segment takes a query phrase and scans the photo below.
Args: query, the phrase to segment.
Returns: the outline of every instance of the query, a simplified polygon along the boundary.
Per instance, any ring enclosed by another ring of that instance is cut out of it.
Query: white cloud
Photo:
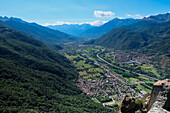
[[[111,17],[115,15],[115,13],[110,11],[94,11],[94,16],[97,17]]]
[[[139,14],[134,15],[128,14],[125,15],[130,18],[141,19],[144,17]]]
[[[74,23],[61,21],[58,21],[53,24],[46,23],[42,25],[45,26],[54,25],[58,25],[69,24],[67,25],[73,24],[77,24],[79,23]]]
[[[107,22],[109,21],[105,21],[95,20],[96,21],[87,22],[83,22],[79,23],[75,22],[71,22],[57,21],[57,22],[53,24],[47,23],[43,24],[43,26],[47,26],[51,25],[55,26],[53,25],[58,25],[69,24],[67,25],[74,24],[79,24],[80,25],[85,24],[89,24],[93,26],[98,26],[102,25]]]
[[[103,21],[97,20],[95,21],[90,22],[86,22],[84,23],[89,24],[93,26],[100,26],[106,23],[107,22],[109,21]]]

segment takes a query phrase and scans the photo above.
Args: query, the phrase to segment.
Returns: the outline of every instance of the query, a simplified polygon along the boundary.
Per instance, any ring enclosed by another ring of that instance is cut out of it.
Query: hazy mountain
[[[64,33],[57,30],[53,30],[46,27],[44,27],[35,23],[29,23],[22,20],[18,18],[16,18],[10,17],[12,18],[4,17],[0,17],[0,23],[6,26],[22,33],[32,38],[37,39],[46,43],[55,43],[64,42],[68,41],[75,40],[75,37]]]
[[[98,38],[107,33],[114,28],[118,28],[125,25],[129,25],[138,21],[140,20],[138,19],[131,19],[133,18],[125,19],[120,19],[116,18],[108,22],[101,26],[92,28],[80,34],[80,36],[90,38]]]
[[[0,112],[9,112],[13,113],[22,112],[22,113],[27,112],[84,112],[107,112],[105,113],[111,112],[111,110],[103,107],[101,104],[93,103],[95,102],[82,93],[80,89],[76,87],[76,80],[78,74],[75,69],[71,62],[63,56],[56,53],[47,48],[43,43],[34,39],[28,37],[24,35],[9,28],[5,27],[0,24],[0,84],[0,107]]]
[[[72,24],[68,25],[69,24],[64,24],[62,25],[52,25],[46,26],[46,27],[56,30],[58,30],[65,33],[73,35],[78,35],[83,32],[89,29],[95,27],[90,25],[91,24],[84,24],[80,25],[76,24]]]

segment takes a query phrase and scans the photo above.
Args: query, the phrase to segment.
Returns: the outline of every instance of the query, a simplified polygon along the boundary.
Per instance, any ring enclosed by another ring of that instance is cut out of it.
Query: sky
[[[72,24],[80,24],[87,23],[96,26],[102,25],[104,23],[114,18],[142,18],[146,16],[153,15],[170,12],[170,0],[0,0],[0,16],[17,17],[29,22],[35,22],[42,25],[51,25]]]

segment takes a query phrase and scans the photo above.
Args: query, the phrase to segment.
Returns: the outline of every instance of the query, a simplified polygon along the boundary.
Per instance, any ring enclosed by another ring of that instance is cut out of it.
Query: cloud
[[[94,21],[88,22],[90,21],[86,22],[82,22],[80,23],[74,22],[70,22],[58,21],[53,24],[47,23],[43,24],[43,26],[47,26],[52,25],[52,26],[56,25],[60,25],[67,24],[67,25],[74,24],[82,25],[83,24],[89,24],[93,26],[100,26],[109,21],[104,21],[96,20]]]
[[[141,19],[144,17],[139,14],[134,15],[128,14],[125,15],[130,18]]]
[[[84,23],[89,24],[93,26],[100,26],[106,23],[107,22],[109,21],[103,21],[97,20],[95,21],[90,22],[86,22]]]
[[[66,24],[70,25],[71,24],[80,24],[75,22],[75,23],[70,22],[58,21],[54,23],[53,24],[47,23],[43,24],[43,26],[47,26],[52,25],[52,26],[57,25],[61,25]]]
[[[94,11],[94,16],[97,17],[111,17],[115,15],[115,13],[110,11]]]

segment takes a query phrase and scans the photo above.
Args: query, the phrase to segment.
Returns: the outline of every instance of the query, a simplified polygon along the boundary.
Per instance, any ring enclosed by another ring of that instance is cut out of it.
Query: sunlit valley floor
[[[83,92],[84,93],[88,95],[97,103],[102,103],[105,107],[105,105],[115,109],[118,109],[118,107],[125,96],[126,94],[130,94],[135,98],[143,98],[151,92],[153,84],[158,80],[160,76],[158,73],[157,69],[152,65],[150,59],[154,56],[140,55],[140,53],[139,53],[131,51],[117,51],[99,46],[91,45],[86,45],[74,43],[65,43],[62,50],[59,50],[59,53],[65,55],[75,66],[76,67],[79,74],[77,85]],[[135,54],[133,56],[129,56],[133,54],[131,53]]]

